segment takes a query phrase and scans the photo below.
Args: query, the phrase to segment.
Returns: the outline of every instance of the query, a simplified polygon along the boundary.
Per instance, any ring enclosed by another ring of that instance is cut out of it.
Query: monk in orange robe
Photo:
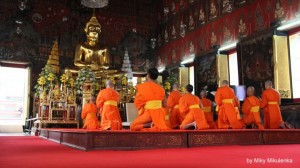
[[[243,105],[242,106],[242,111],[244,115],[244,117],[241,121],[246,125],[255,124],[258,129],[262,129],[264,128],[262,124],[261,125],[260,110],[260,100],[256,97],[254,95],[255,91],[254,87],[250,86],[247,89],[247,96],[248,96],[244,101]],[[253,129],[253,126],[252,127]]]
[[[205,117],[205,118],[208,124],[210,129],[216,129],[216,127],[215,123],[213,119],[212,106],[212,101],[206,98],[207,94],[206,90],[202,90],[200,93],[201,101],[203,108],[202,107]]]
[[[262,94],[262,101],[260,107],[264,109],[264,126],[266,129],[270,129],[285,128],[283,120],[281,114],[280,108],[279,106],[281,102],[280,96],[278,92],[272,88],[272,82],[270,81],[266,81],[265,84],[265,89]]]
[[[196,130],[208,129],[209,127],[205,118],[204,112],[201,110],[200,105],[201,104],[200,99],[196,96],[191,94],[193,90],[193,86],[191,85],[187,85],[186,88],[187,93],[184,94],[181,98],[179,102],[179,109],[181,113],[186,114],[187,114],[185,118],[182,122],[180,126],[180,129],[189,129],[192,125]]]
[[[95,98],[92,96],[91,96],[89,101],[84,107],[81,114],[82,119],[85,119],[83,128],[86,129],[96,129],[100,128],[100,127],[97,115],[98,110],[95,104]]]
[[[106,89],[101,90],[98,95],[97,100],[97,107],[100,108],[101,120],[101,127],[106,130],[110,129],[111,130],[121,130],[122,128],[122,123],[118,107],[119,95],[113,88],[114,86],[113,82],[110,80],[109,79],[106,83]]]
[[[237,119],[240,120],[241,119],[240,112],[239,108],[240,110],[240,102],[237,96],[235,96],[234,99],[235,113],[236,111]]]
[[[173,86],[173,90],[170,94],[167,100],[167,106],[170,110],[171,112],[170,116],[170,120],[171,128],[179,128],[180,125],[184,118],[181,117],[179,110],[179,101],[182,96],[181,92],[178,89],[178,84],[175,83]]]
[[[159,73],[157,69],[156,68],[152,68],[148,70],[147,76],[147,80],[145,83],[141,84],[136,87],[137,94],[136,94],[134,103],[137,108],[139,111],[139,116],[131,123],[130,128],[130,129],[134,131],[149,130],[166,130],[170,129],[166,124],[166,112],[163,107],[162,103],[165,98],[165,90],[159,85],[155,82],[158,77]],[[144,129],[150,126],[151,128],[148,129]]]
[[[235,129],[239,129],[243,127],[243,124],[238,120],[236,112],[234,100],[236,96],[235,95],[233,89],[229,87],[229,83],[227,80],[223,80],[225,81],[222,81],[222,86],[217,89],[215,97],[215,101],[217,106],[218,116],[218,128],[225,129],[231,128]]]

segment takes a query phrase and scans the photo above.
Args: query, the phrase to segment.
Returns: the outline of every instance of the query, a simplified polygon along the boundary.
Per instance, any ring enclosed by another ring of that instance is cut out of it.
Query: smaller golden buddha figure
[[[61,91],[58,84],[57,83],[52,91],[53,99],[57,101],[58,100],[60,100],[61,96]]]
[[[189,50],[190,54],[194,54],[195,48],[193,43],[191,41],[189,45]]]
[[[189,18],[189,30],[193,30],[195,27],[195,23],[192,15],[190,13]]]
[[[224,29],[224,41],[227,42],[231,40],[231,34],[229,29],[228,26],[225,26]]]
[[[239,36],[243,37],[247,36],[247,30],[246,25],[242,16],[239,21],[238,32],[239,32]]]
[[[98,69],[103,68],[107,69],[110,63],[110,59],[109,52],[108,48],[102,47],[101,48],[98,44],[99,36],[101,32],[101,26],[96,17],[92,16],[90,20],[86,25],[85,30],[87,38],[87,40],[85,43],[77,45],[75,52],[75,58],[74,62],[75,66],[83,67],[85,66],[89,66],[93,69]]]
[[[46,91],[47,90],[42,90],[44,91],[40,94],[39,98],[40,96],[40,102],[43,103],[47,103],[47,96],[48,98]]]
[[[172,53],[172,63],[176,63],[177,59],[175,50],[173,48]]]
[[[202,8],[201,8],[199,12],[199,18],[200,24],[204,24],[205,22],[205,14]]]
[[[172,27],[172,38],[175,39],[176,37],[176,30],[174,24]]]
[[[275,10],[274,15],[275,13],[275,19],[277,20],[281,20],[279,21],[284,20],[284,10],[281,4],[280,0],[277,0],[276,4],[275,5]]]
[[[169,42],[169,38],[167,29],[166,28],[164,35],[165,43],[168,43]]]
[[[217,38],[214,32],[212,32],[211,39],[211,46],[217,45]]]
[[[169,11],[169,7],[167,6],[165,7],[164,8],[164,17],[167,18],[168,18]]]
[[[185,29],[186,26],[181,19],[180,28],[180,36],[183,37],[185,36],[186,32],[186,27]]]
[[[72,90],[69,90],[68,96],[67,99],[68,104],[74,104],[75,102],[75,97]]]
[[[229,1],[231,0],[223,0],[223,5],[222,3],[223,10],[222,8],[222,13],[227,13],[228,11],[228,13],[232,11],[233,7],[231,6],[233,6],[231,2]]]
[[[172,2],[171,5],[171,11],[173,15],[176,14],[176,6],[174,2]]]
[[[210,19],[213,19],[217,17],[217,9],[215,4],[214,1],[211,1],[210,6]]]

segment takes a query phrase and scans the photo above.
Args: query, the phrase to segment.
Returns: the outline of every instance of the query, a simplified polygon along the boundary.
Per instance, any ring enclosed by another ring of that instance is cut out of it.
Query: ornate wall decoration
[[[290,98],[291,97],[290,90],[283,90],[279,89],[279,91],[281,98]]]
[[[209,9],[210,13],[210,18],[209,16],[210,20],[215,19],[218,15],[218,9],[217,4],[215,0],[211,0],[210,3],[210,11]]]
[[[211,38],[210,43],[211,41],[211,47],[218,45],[217,44],[217,37],[214,31],[211,33]]]
[[[206,17],[205,12],[203,8],[203,6],[201,6],[201,8],[199,10],[199,22],[200,24],[204,24],[206,21]]]
[[[231,41],[232,37],[230,30],[230,28],[228,24],[228,23],[224,26],[223,31],[223,39],[224,37],[223,42],[226,43],[227,43]]]
[[[280,2],[280,5],[284,12],[284,20],[294,19],[298,14],[300,7],[299,1],[265,0],[266,1],[258,0],[221,0],[199,1],[195,1],[192,3],[186,3],[186,8],[184,10],[180,10],[180,1],[172,0],[164,2],[166,3],[170,3],[174,2],[177,12],[159,25],[158,30],[163,33],[161,29],[164,27],[170,27],[169,41],[158,48],[157,53],[168,55],[170,55],[173,48],[185,47],[181,50],[176,50],[176,56],[183,58],[185,55],[189,54],[189,46],[182,45],[192,41],[197,49],[195,54],[211,50],[214,43],[220,46],[230,41],[236,41],[240,38],[250,37],[263,31],[271,27],[270,25],[275,21],[275,14],[276,2]],[[177,38],[171,38],[171,29],[174,24],[177,34]],[[191,27],[189,23],[191,21],[190,17],[191,15],[195,23],[195,27],[192,31],[188,31]],[[233,5],[231,12],[226,12],[226,4],[229,10],[228,3]],[[220,18],[218,19],[210,19],[212,15],[211,12],[217,14],[215,18]],[[216,12],[214,12],[214,8],[216,8]]]
[[[222,3],[222,13],[230,13],[233,9],[233,0],[223,0]]]
[[[173,24],[172,29],[172,30],[171,34],[173,39],[176,39],[177,34],[175,26]]]
[[[264,82],[268,80],[274,81],[274,76],[273,53],[273,43],[272,34],[270,33],[266,35],[247,40],[248,41],[242,42],[240,44],[242,68],[242,76],[243,84],[247,86],[254,86],[256,89],[256,93],[257,95],[261,95],[263,87],[264,87]]]
[[[246,24],[244,20],[244,15],[242,15],[239,20],[238,25],[238,31],[239,37],[241,37],[242,38],[247,36],[247,28]]]
[[[197,91],[195,92],[200,93],[200,90],[204,89],[205,86],[207,86],[210,91],[215,90],[217,87],[217,79],[216,60],[216,53],[212,53],[205,55],[196,58],[196,80],[194,81],[197,81],[196,86]]]
[[[164,36],[165,43],[168,43],[169,41],[169,36],[168,31],[169,30],[165,29]]]
[[[255,11],[255,29],[256,31],[260,31],[264,29],[265,27],[265,22],[262,11],[260,7],[259,2],[258,4]]]
[[[195,27],[195,22],[192,14],[190,14],[189,17],[189,22],[188,27],[189,25],[189,30],[193,30]]]
[[[274,14],[275,20],[280,21],[284,20],[285,14],[283,6],[282,8],[282,4],[281,0],[276,0],[275,6],[275,10]]]

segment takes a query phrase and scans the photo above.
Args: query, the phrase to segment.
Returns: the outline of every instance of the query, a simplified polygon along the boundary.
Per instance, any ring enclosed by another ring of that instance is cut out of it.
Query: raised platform
[[[102,131],[78,129],[41,129],[40,136],[46,139],[54,141],[61,144],[73,147],[78,149],[85,150],[134,150],[143,149],[166,148],[181,148],[205,146],[218,145],[242,145],[277,144],[300,144],[300,130],[296,129],[284,130],[221,130],[186,131],[176,130],[172,131],[152,132],[136,132],[124,130],[120,131]]]

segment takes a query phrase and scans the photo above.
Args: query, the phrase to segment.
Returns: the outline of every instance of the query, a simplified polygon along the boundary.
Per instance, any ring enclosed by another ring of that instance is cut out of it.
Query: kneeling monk
[[[203,110],[205,117],[206,120],[211,130],[212,129],[216,129],[216,127],[215,123],[213,119],[212,106],[212,101],[206,98],[207,94],[206,90],[202,90],[200,94],[201,100],[201,102],[203,106]]]
[[[179,110],[179,101],[182,95],[180,91],[177,89],[179,88],[178,84],[175,83],[173,86],[173,90],[170,94],[167,100],[167,107],[170,108],[171,112],[170,117],[171,128],[178,128],[183,120],[183,118],[181,118]]]
[[[91,95],[89,102],[84,107],[81,115],[82,119],[85,119],[83,128],[86,129],[96,129],[100,128],[100,127],[97,115],[98,110],[95,104],[95,98],[92,96]]]
[[[205,118],[204,112],[201,110],[200,105],[200,99],[196,96],[191,94],[193,90],[193,86],[189,84],[186,87],[187,94],[186,92],[181,98],[179,102],[179,109],[181,113],[185,113],[187,114],[185,118],[182,122],[180,126],[180,129],[187,129],[191,126],[192,126],[196,127],[194,128],[199,130],[204,129],[208,129],[209,127]]]
[[[155,81],[158,77],[159,73],[157,69],[153,68],[152,68],[148,70],[147,79],[146,83],[141,84],[136,87],[137,94],[136,94],[134,103],[137,108],[139,111],[139,116],[131,123],[130,128],[131,130],[135,131],[139,131],[147,127],[152,121],[152,128],[149,129],[151,130],[168,130],[169,128],[166,124],[166,119],[165,121],[166,113],[165,111],[162,107],[162,101],[164,100],[165,96],[165,92],[163,88],[159,85],[155,83]]]
[[[110,80],[109,79],[106,83],[106,89],[101,90],[98,95],[97,100],[97,107],[100,108],[101,120],[101,127],[106,130],[110,129],[111,130],[121,130],[122,128],[122,123],[118,107],[119,96],[117,92],[113,89],[114,85],[112,81]]]
[[[260,100],[256,97],[254,95],[255,91],[254,87],[250,86],[247,89],[247,96],[248,96],[244,101],[243,105],[242,106],[242,111],[244,114],[245,115],[243,119],[241,120],[245,125],[254,124],[260,129],[262,129],[264,128],[262,124],[261,125],[260,110]]]
[[[222,82],[222,86],[217,89],[215,97],[215,101],[217,105],[218,111],[218,128],[223,129],[233,128],[234,129],[241,129],[243,126],[242,122],[239,121],[237,116],[237,112],[235,108],[235,101],[236,97],[232,88],[229,87],[229,83],[227,80],[223,80]]]

